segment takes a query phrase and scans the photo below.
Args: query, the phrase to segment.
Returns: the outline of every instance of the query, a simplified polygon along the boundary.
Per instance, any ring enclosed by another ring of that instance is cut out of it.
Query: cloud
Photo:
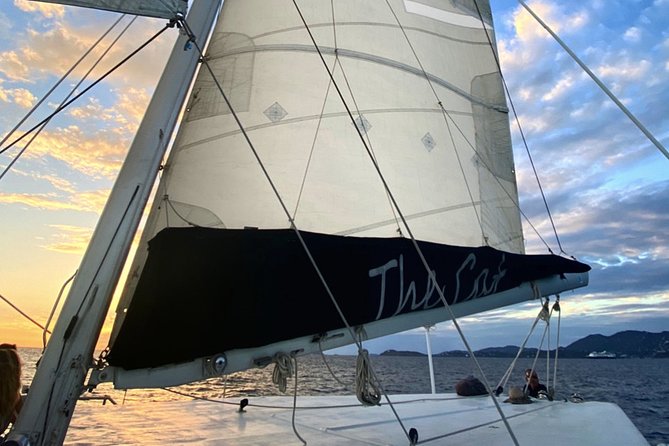
[[[109,125],[109,130],[123,138],[127,138],[134,134],[146,110],[150,98],[150,94],[146,89],[134,88],[117,89],[113,92],[118,94],[112,107],[104,107],[101,103],[99,99],[93,98],[86,99],[87,103],[81,106],[74,106],[68,109],[67,114],[79,122],[86,122],[93,123],[97,126],[104,124]]]
[[[570,92],[571,88],[574,84],[574,80],[569,74],[567,76],[559,80],[551,90],[547,93],[542,96],[542,100],[547,101],[551,101],[558,98],[562,97]]]
[[[126,133],[120,135],[114,132],[103,129],[93,129],[93,131],[85,131],[75,125],[42,131],[23,155],[23,161],[52,159],[61,162],[70,169],[83,174],[93,179],[111,179],[115,177],[129,146],[131,135]],[[22,143],[28,142],[27,137]]]
[[[29,68],[20,55],[14,51],[6,51],[1,53],[0,54],[0,73],[2,73],[11,80],[15,81],[30,82],[29,75]]]
[[[0,100],[18,105],[23,108],[30,108],[36,103],[37,99],[30,91],[24,88],[6,89],[0,88]]]
[[[641,30],[637,27],[631,27],[626,30],[623,36],[624,40],[628,41],[629,42],[639,42],[641,39]]]
[[[601,64],[594,70],[598,76],[603,79],[608,78],[614,78],[618,80],[623,80],[627,81],[638,80],[645,78],[652,66],[650,62],[644,59],[640,60],[631,60],[628,58],[619,60],[616,64]]]
[[[14,5],[19,9],[25,12],[37,12],[45,17],[50,18],[61,17],[65,14],[65,9],[63,5],[49,4],[45,3],[25,0],[14,0]]]
[[[47,250],[52,251],[69,254],[83,255],[92,235],[92,229],[87,227],[83,227],[64,225],[51,225],[50,227],[56,230],[49,242],[41,247]]]
[[[97,190],[99,191],[80,192],[65,195],[54,193],[44,193],[40,194],[28,193],[0,193],[0,203],[9,204],[20,204],[34,208],[50,211],[70,211],[91,212],[98,213],[103,207],[109,194],[109,190]]]
[[[80,57],[86,53],[104,33],[105,27],[75,23],[74,19],[52,15],[57,18],[44,23],[40,23],[38,28],[31,25],[21,34],[20,45],[11,50],[0,53],[0,73],[15,82],[30,82],[51,77],[60,77],[71,69]],[[123,66],[109,76],[106,81],[122,85],[132,84],[136,88],[154,88],[177,34],[167,32],[132,58]],[[90,78],[99,76],[108,71],[137,48],[152,35],[162,28],[163,21],[143,18],[137,19],[124,35],[111,48],[108,53],[95,69]],[[118,27],[108,35],[74,71],[72,75],[73,79],[80,79],[108,48],[129,19],[119,23]],[[112,25],[117,15],[109,15],[108,27]]]
[[[553,45],[553,39],[550,35],[523,6],[519,6],[508,21],[509,26],[515,31],[511,39],[501,39],[499,43],[502,65],[510,67],[521,67],[531,65],[546,52],[547,44]],[[586,11],[578,11],[570,15],[564,14],[561,9],[550,3],[537,2],[529,3],[530,8],[555,32],[559,35],[563,33],[575,33],[588,24],[589,17]]]

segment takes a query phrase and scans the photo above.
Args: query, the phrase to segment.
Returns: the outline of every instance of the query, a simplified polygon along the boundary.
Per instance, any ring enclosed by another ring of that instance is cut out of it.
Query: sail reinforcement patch
[[[264,113],[270,121],[275,122],[281,121],[288,114],[286,110],[277,102],[274,103],[264,111]]]
[[[430,133],[428,132],[423,136],[421,140],[423,144],[428,151],[429,153],[436,145],[436,143],[434,139]]]

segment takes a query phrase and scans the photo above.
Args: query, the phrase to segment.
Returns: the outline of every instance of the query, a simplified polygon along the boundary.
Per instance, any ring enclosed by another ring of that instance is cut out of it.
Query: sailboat
[[[186,1],[136,2],[79,0],[56,2],[166,18],[181,33],[108,201],[36,373],[21,414],[8,436],[7,444],[61,445],[81,391],[107,381],[122,389],[172,386],[268,365],[284,366],[307,354],[357,343],[365,371],[370,365],[363,348],[366,340],[529,300],[552,296],[587,285],[589,265],[559,255],[525,255],[506,100],[494,45],[494,28],[489,4],[482,1],[304,1],[226,0],[221,8],[220,0],[196,0],[186,16]],[[371,369],[358,394],[361,404],[339,397],[304,399],[305,406],[344,407],[319,418],[311,411],[302,420],[310,444],[468,444],[473,441],[506,444],[540,435],[547,425],[534,423],[548,413],[558,429],[544,444],[564,444],[586,434],[588,444],[648,444],[620,409],[612,404],[541,401],[534,405],[502,407],[502,398],[488,385],[489,396],[473,399],[383,395]],[[161,176],[119,306],[108,350],[95,362],[93,351],[130,246],[159,171]],[[284,441],[295,421],[284,412],[261,421],[250,414],[230,444],[273,444]],[[244,408],[219,415],[234,418],[213,423],[238,423]],[[495,435],[494,427],[508,428],[510,436]]]

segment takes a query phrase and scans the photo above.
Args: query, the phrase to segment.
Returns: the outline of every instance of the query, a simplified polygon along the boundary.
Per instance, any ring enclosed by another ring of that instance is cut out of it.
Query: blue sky
[[[562,295],[562,346],[590,333],[610,334],[627,329],[658,331],[669,329],[669,162],[515,0],[491,0],[503,71],[558,232],[563,251],[593,266],[589,288]],[[94,89],[96,94],[81,99],[65,113],[52,121],[0,183],[0,257],[0,293],[39,321],[45,321],[62,283],[76,270],[84,249],[174,38],[174,33],[165,33],[154,45]],[[669,0],[567,0],[558,2],[536,1],[528,3],[664,145],[669,145]],[[90,44],[120,16],[114,14],[28,1],[6,0],[0,4],[0,133],[6,134]],[[459,321],[473,348],[522,343],[539,308],[529,304],[498,310]],[[521,207],[555,252],[559,252],[516,124],[512,122]],[[37,346],[42,334],[0,301],[0,338]],[[164,25],[160,19],[138,19],[110,53],[110,60],[117,61]],[[369,342],[369,351],[379,352],[389,348],[425,351],[424,329]],[[442,323],[431,332],[433,352],[464,348],[451,323]],[[527,252],[543,253],[547,250],[526,224]],[[52,111],[76,81],[67,80],[46,103]],[[7,165],[16,148],[0,155],[0,169]],[[45,111],[27,121],[20,130],[29,129],[45,115]],[[112,66],[108,63],[95,69],[98,74]],[[82,75],[86,68],[77,68],[75,74]]]

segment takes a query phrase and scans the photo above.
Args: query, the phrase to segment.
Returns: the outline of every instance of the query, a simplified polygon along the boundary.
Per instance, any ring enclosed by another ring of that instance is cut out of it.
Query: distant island
[[[629,330],[620,332],[610,336],[606,336],[599,334],[590,335],[576,341],[565,347],[559,347],[558,354],[560,358],[595,358],[599,357],[618,358],[669,358],[669,330],[657,333]],[[489,357],[504,358],[515,357],[519,350],[518,346],[507,345],[503,347],[491,347],[473,351],[477,357]],[[428,356],[423,353],[411,351],[404,351],[388,350],[380,354],[384,356]],[[432,355],[436,357],[467,357],[469,352],[462,350],[454,350]],[[533,358],[537,352],[537,348],[525,348],[521,354],[522,358]],[[591,355],[591,353],[604,353],[608,355]]]

